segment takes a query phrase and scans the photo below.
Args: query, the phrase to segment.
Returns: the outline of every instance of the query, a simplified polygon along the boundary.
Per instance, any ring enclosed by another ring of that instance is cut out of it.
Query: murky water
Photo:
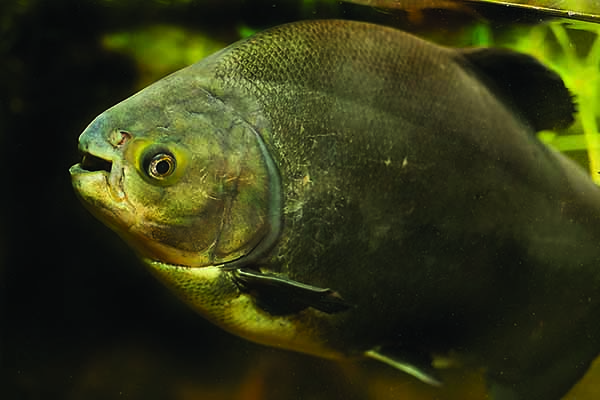
[[[443,388],[429,387],[404,374],[372,361],[337,363],[251,344],[224,332],[199,317],[152,278],[138,262],[128,247],[84,210],[74,196],[67,170],[78,158],[76,137],[94,116],[153,81],[253,32],[285,22],[310,18],[341,18],[366,20],[398,27],[443,44],[458,46],[501,46],[532,54],[558,72],[579,101],[577,122],[562,132],[542,131],[540,139],[576,160],[596,180],[600,179],[600,144],[597,139],[600,116],[600,24],[577,20],[547,19],[543,13],[512,11],[500,12],[418,9],[408,12],[325,1],[223,1],[213,0],[147,1],[71,0],[41,1],[8,0],[0,8],[0,100],[0,144],[4,152],[3,166],[2,217],[0,224],[1,374],[0,397],[8,399],[273,399],[485,399],[482,371],[461,367],[442,371]],[[596,362],[566,399],[595,399],[600,393],[600,362]]]

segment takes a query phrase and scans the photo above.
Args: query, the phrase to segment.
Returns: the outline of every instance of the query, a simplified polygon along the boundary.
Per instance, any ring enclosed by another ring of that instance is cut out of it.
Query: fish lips
[[[96,156],[85,151],[81,162],[72,166],[69,171],[74,189],[88,210],[97,217],[113,228],[119,220],[121,225],[129,226],[134,221],[128,221],[131,215],[136,215],[131,210],[131,206],[123,189],[123,168],[119,163],[103,157]]]

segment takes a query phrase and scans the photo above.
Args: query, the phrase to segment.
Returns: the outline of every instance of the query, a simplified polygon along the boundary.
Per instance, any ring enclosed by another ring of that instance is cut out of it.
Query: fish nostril
[[[82,160],[80,164],[82,168],[88,171],[102,171],[110,172],[112,167],[112,162],[89,154],[83,154]]]
[[[131,134],[129,132],[121,130],[119,133],[121,136],[121,138],[117,144],[117,146],[121,146],[131,138]]]
[[[111,145],[116,148],[123,146],[126,142],[130,140],[132,136],[130,132],[123,130],[116,129],[111,131],[108,137],[108,140]]]

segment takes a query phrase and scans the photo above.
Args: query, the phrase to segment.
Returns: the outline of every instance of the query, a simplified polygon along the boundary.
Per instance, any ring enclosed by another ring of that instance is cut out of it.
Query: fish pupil
[[[156,179],[161,179],[165,178],[173,173],[176,165],[175,158],[171,154],[165,153],[159,153],[152,157],[150,161],[146,170],[148,174],[152,177]]]
[[[165,160],[160,160],[156,165],[156,170],[160,175],[164,175],[168,173],[171,167],[169,162]]]

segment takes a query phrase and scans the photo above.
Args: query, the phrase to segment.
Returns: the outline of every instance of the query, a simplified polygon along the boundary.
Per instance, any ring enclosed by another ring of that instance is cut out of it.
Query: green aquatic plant
[[[227,43],[219,41],[209,34],[184,28],[180,26],[168,25],[151,25],[139,28],[109,33],[103,36],[102,43],[107,50],[116,51],[130,56],[137,65],[140,76],[137,83],[138,88],[146,86],[169,73],[193,63],[226,46]]]
[[[238,33],[240,37],[240,39],[244,39],[249,37],[253,35],[259,31],[258,29],[250,27],[247,25],[243,24],[238,27]]]

